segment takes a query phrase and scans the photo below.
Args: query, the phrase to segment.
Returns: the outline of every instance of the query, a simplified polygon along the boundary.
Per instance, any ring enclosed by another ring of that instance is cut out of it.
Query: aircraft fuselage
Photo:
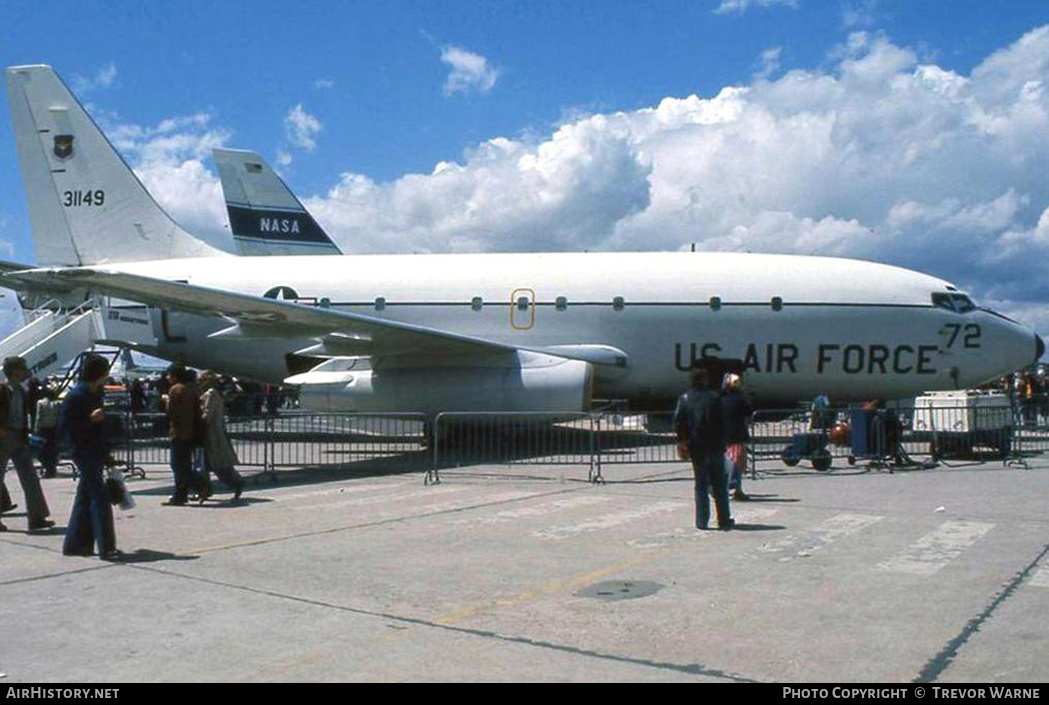
[[[963,313],[934,303],[933,293],[949,296],[954,289],[945,281],[901,268],[854,260],[802,256],[680,252],[670,253],[504,254],[206,258],[100,265],[112,269],[256,295],[269,295],[535,349],[569,345],[608,345],[626,353],[626,367],[595,366],[595,396],[655,403],[674,398],[686,384],[688,371],[705,356],[742,361],[749,393],[760,400],[793,401],[822,393],[840,401],[903,398],[931,390],[972,387],[1035,362],[1039,343],[1033,332],[999,314],[979,308]],[[223,320],[179,312],[152,312],[156,355],[276,383],[290,375],[287,355],[317,343],[310,338],[250,340],[207,337],[230,324]],[[425,352],[403,364],[429,365]]]

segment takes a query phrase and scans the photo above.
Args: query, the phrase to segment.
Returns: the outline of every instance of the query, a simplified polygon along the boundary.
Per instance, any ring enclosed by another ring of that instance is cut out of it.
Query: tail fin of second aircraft
[[[184,231],[161,209],[63,82],[49,66],[8,67],[6,77],[16,143],[26,191],[32,228],[39,262],[44,265],[83,265],[114,261],[132,261],[225,254]]]
[[[214,149],[213,153],[218,167],[234,240],[240,254],[251,255],[297,255],[342,254],[338,248],[276,173],[257,153],[242,150]]]

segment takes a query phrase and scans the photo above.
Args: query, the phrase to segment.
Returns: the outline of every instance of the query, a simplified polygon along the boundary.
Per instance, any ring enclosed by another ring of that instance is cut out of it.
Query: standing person
[[[165,504],[172,506],[181,506],[186,504],[190,489],[194,488],[202,499],[206,499],[210,492],[193,469],[193,454],[195,446],[195,431],[199,414],[199,399],[193,381],[192,373],[184,366],[179,363],[174,363],[168,369],[168,379],[171,385],[168,392],[167,411],[169,426],[169,437],[171,441],[170,460],[175,482],[175,492]]]
[[[239,461],[225,430],[225,406],[223,397],[219,387],[220,379],[216,373],[205,369],[198,378],[201,395],[201,411],[205,427],[204,442],[205,464],[207,472],[212,472],[234,492],[233,499],[238,500],[243,492],[244,481],[234,467]]]
[[[266,384],[264,394],[267,414],[273,416],[277,415],[279,406],[280,396],[280,388],[272,384]]]
[[[43,395],[42,386],[38,378],[34,375],[30,375],[25,384],[26,399],[25,399],[29,420],[28,428],[35,428],[36,424],[36,416],[37,404]]]
[[[742,394],[742,381],[739,375],[727,374],[723,383],[724,391],[722,398],[726,446],[725,457],[731,469],[731,473],[728,479],[728,489],[733,491],[732,498],[738,501],[749,501],[749,496],[743,491],[742,482],[746,456],[746,444],[749,440],[748,421],[752,410]]]
[[[58,449],[57,429],[62,406],[53,387],[48,386],[43,390],[41,398],[37,403],[37,409],[34,427],[34,433],[43,439],[44,444],[40,452],[40,461],[44,470],[43,478],[53,478],[57,477]]]
[[[78,471],[79,479],[71,515],[67,526],[62,554],[73,556],[91,556],[94,542],[101,560],[117,560],[123,555],[116,548],[114,521],[104,475],[108,454],[104,425],[105,418],[102,389],[109,371],[109,362],[101,356],[92,354],[85,358],[80,373],[80,381],[67,395],[62,406],[59,424],[59,436],[68,433],[73,447],[72,457]]]
[[[709,369],[703,367],[693,370],[690,388],[678,400],[674,420],[679,445],[686,446],[693,466],[695,483],[696,529],[707,530],[710,518],[709,493],[713,487],[719,530],[730,530],[736,525],[730,515],[727,484],[724,472],[725,439],[724,434],[724,414],[720,396],[712,381],[712,375]]]
[[[140,379],[134,379],[131,383],[129,393],[131,413],[136,414],[142,413],[146,411],[147,405],[146,391],[142,382]]]
[[[6,380],[0,387],[0,483],[5,473],[9,459],[14,464],[25,497],[29,531],[44,530],[55,525],[49,518],[49,509],[34,467],[27,440],[29,430],[27,396],[21,385],[29,375],[25,360],[20,357],[7,357],[2,364]],[[0,530],[5,530],[0,524]]]

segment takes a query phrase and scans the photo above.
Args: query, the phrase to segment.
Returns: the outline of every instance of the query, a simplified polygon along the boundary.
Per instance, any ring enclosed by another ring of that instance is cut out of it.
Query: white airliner
[[[57,75],[47,66],[24,66],[6,69],[17,145],[39,259],[44,268],[17,272],[9,264],[5,281],[20,289],[36,288],[81,299],[87,292],[136,303],[144,335],[121,341],[150,354],[266,381],[299,383],[304,404],[321,409],[434,412],[447,410],[560,411],[587,409],[594,398],[629,399],[636,408],[666,408],[687,383],[687,371],[706,356],[730,361],[746,370],[746,388],[760,403],[791,402],[823,393],[838,401],[904,398],[926,391],[970,387],[1034,363],[1045,346],[1029,328],[980,306],[943,280],[892,266],[838,258],[726,253],[612,253],[233,257],[186,233],[156,204]]]

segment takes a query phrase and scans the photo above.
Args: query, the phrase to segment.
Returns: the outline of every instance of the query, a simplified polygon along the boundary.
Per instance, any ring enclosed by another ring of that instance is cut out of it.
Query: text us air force
[[[802,346],[792,343],[749,343],[740,357],[734,350],[723,350],[721,345],[714,343],[675,343],[675,365],[678,370],[687,371],[695,367],[702,359],[711,357],[741,359],[747,372],[783,374],[798,374],[800,369],[815,369],[817,374],[832,373],[843,373],[851,375],[908,375],[913,374],[936,375],[935,356],[939,349],[938,345],[908,344],[885,345],[881,344],[821,343],[810,346]]]

